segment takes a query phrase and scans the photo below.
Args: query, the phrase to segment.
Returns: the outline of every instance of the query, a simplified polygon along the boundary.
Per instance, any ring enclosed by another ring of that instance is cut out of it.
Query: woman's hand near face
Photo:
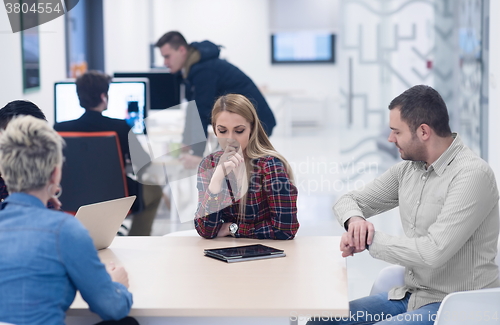
[[[236,140],[232,139],[227,139],[227,140],[224,152],[221,157],[218,164],[212,177],[208,188],[211,193],[216,194],[221,191],[221,185],[224,177],[242,165],[244,166],[244,160],[241,148]]]
[[[222,167],[224,175],[227,175],[238,167],[244,161],[243,156],[240,145],[236,140],[232,139],[227,139],[225,150],[219,161],[219,164],[217,168]]]

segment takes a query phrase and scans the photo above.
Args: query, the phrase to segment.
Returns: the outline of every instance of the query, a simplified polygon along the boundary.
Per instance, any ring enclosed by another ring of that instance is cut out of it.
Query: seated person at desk
[[[254,107],[246,97],[236,94],[229,94],[219,98],[212,109],[212,123],[214,130],[223,149],[213,153],[203,159],[198,170],[198,207],[195,217],[195,228],[202,237],[211,238],[228,236],[264,239],[293,239],[299,227],[296,204],[298,191],[293,184],[292,171],[286,159],[275,150],[263,129]]]
[[[207,127],[210,122],[210,115],[213,104],[218,97],[225,94],[234,93],[242,94],[253,102],[264,131],[270,136],[276,124],[275,118],[273,113],[261,92],[250,78],[238,68],[227,61],[219,58],[221,46],[215,44],[209,41],[195,42],[188,44],[182,34],[176,31],[170,31],[163,35],[156,44],[164,58],[164,64],[170,69],[171,73],[181,73],[185,86],[187,101],[195,100],[199,114],[190,114],[190,107],[188,107],[183,136],[183,143],[190,146],[194,154],[184,154],[181,158],[186,169],[195,169],[202,159],[206,143],[193,143],[200,139],[197,128],[193,125],[199,125],[192,120],[201,119],[202,131],[207,137]]]
[[[129,132],[131,128],[124,120],[110,118],[102,115],[102,112],[107,109],[109,84],[112,78],[104,74],[96,71],[90,71],[80,76],[76,81],[77,93],[80,101],[80,105],[85,109],[85,113],[77,120],[62,122],[54,125],[55,131],[78,132],[92,132],[115,131],[118,136],[125,165],[130,158],[129,141]],[[131,236],[149,236],[151,232],[154,219],[156,215],[158,206],[162,197],[162,188],[156,185],[149,185],[139,184],[137,181],[127,178],[127,182],[129,195],[137,195],[138,197],[132,209],[134,215],[132,225],[128,235]],[[136,148],[142,148],[138,144]],[[148,155],[144,151],[143,155]],[[134,138],[130,140],[137,140]]]
[[[62,152],[63,140],[46,122],[31,116],[22,116],[11,121],[4,132],[0,136],[0,170],[11,192],[10,196],[0,204],[0,275],[0,321],[19,325],[30,324],[63,324],[66,310],[70,307],[78,290],[93,312],[97,313],[103,320],[120,320],[115,324],[136,324],[134,319],[126,318],[132,305],[132,296],[128,289],[128,274],[122,267],[111,266],[107,272],[105,267],[100,261],[88,232],[77,219],[70,215],[59,211],[50,210],[45,207],[49,199],[59,191],[63,159]]]
[[[29,101],[21,100],[16,100],[10,102],[1,109],[0,110],[0,130],[4,130],[7,126],[10,121],[16,116],[21,115],[29,115],[46,121],[46,118],[44,114],[37,105]],[[9,194],[8,189],[3,179],[0,174],[0,202],[2,202],[6,199]],[[47,208],[50,208],[59,210],[61,206],[61,202],[55,197],[51,197],[48,202]]]
[[[404,266],[404,285],[392,288],[390,291],[350,301],[350,317],[339,319],[320,317],[307,324],[433,324],[442,300],[449,294],[455,292],[500,287],[499,271],[495,261],[499,232],[499,195],[494,174],[488,164],[469,149],[462,141],[458,134],[451,132],[446,104],[436,90],[424,85],[417,85],[405,91],[390,103],[390,134],[388,140],[396,145],[403,160],[360,190],[350,192],[341,197],[333,208],[338,220],[348,231],[342,236],[340,249],[343,257],[351,256],[367,249],[372,257]],[[366,219],[398,206],[404,235],[394,236],[375,230],[374,225]]]

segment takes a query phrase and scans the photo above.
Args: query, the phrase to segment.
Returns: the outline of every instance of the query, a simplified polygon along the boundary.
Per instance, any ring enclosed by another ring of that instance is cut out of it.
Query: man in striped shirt
[[[440,304],[446,295],[454,292],[496,287],[500,286],[496,258],[499,229],[498,191],[494,174],[488,164],[466,147],[457,133],[451,133],[446,105],[439,94],[431,87],[420,85],[409,89],[394,99],[389,105],[391,133],[388,140],[396,145],[403,161],[392,167],[360,191],[353,191],[341,197],[333,209],[339,221],[347,230],[342,237],[340,249],[344,258],[368,249],[372,257],[405,267],[404,286],[392,288],[389,292],[350,301],[350,314],[354,316],[340,321],[330,320],[329,324],[433,324]],[[399,206],[404,236],[392,236],[375,230],[373,224],[365,219],[391,209]],[[321,323],[312,321],[308,324]]]

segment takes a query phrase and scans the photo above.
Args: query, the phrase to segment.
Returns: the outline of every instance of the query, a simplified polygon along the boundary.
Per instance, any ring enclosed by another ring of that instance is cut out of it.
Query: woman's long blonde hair
[[[250,182],[250,175],[253,166],[251,164],[251,160],[267,156],[272,156],[278,158],[283,164],[288,175],[293,184],[293,175],[291,167],[285,158],[280,154],[276,150],[271,143],[259,119],[255,108],[248,98],[239,94],[227,94],[218,98],[213,107],[212,112],[211,119],[215,134],[217,135],[216,120],[219,114],[224,111],[237,114],[246,119],[250,124],[251,128],[249,141],[244,153],[247,174],[247,178]],[[245,212],[246,200],[246,194],[241,198],[240,205],[240,214],[243,218]]]

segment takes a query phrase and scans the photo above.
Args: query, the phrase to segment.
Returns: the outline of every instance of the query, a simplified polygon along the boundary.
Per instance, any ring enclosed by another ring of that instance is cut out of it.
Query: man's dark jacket
[[[216,100],[220,96],[233,93],[243,95],[249,99],[255,107],[260,120],[267,134],[271,135],[272,131],[276,124],[276,121],[272,112],[264,97],[250,78],[239,69],[228,62],[219,58],[220,47],[211,42],[207,41],[190,43],[191,47],[199,51],[200,55],[200,60],[189,68],[188,76],[184,81],[186,85],[186,100],[195,100],[199,112],[203,131],[210,123],[211,115],[211,111]],[[201,156],[202,154],[195,150],[195,154]]]

